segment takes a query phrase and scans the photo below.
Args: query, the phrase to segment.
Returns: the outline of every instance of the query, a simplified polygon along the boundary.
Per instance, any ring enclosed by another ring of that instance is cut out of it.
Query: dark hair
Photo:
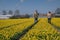
[[[50,10],[49,13],[51,13]]]

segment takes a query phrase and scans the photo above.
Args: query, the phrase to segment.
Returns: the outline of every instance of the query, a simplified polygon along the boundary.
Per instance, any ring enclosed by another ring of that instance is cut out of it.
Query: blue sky
[[[20,10],[20,12],[21,14],[28,13],[30,14],[34,12],[34,10],[36,10],[37,9],[39,13],[48,13],[46,12],[51,11],[53,12],[57,9],[55,8],[60,8],[60,0],[0,0],[0,12],[4,10],[9,11],[10,10],[15,11],[16,9]]]

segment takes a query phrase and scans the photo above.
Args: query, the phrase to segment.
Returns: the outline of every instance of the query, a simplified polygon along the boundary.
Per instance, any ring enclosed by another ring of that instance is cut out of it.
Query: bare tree
[[[9,10],[8,14],[13,15],[13,11],[11,10]]]
[[[20,14],[19,10],[16,10],[14,14],[14,16],[16,16],[20,15]]]
[[[4,10],[2,11],[4,16],[5,15],[8,13]]]
[[[57,17],[60,17],[60,8],[57,8],[54,14],[56,18]]]
[[[55,13],[60,14],[60,8],[57,8],[55,12]]]
[[[27,18],[31,17],[30,16],[30,15],[26,13],[25,16]]]

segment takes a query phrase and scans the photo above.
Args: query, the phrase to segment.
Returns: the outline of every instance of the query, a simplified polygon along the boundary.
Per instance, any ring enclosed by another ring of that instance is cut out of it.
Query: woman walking
[[[50,11],[47,13],[48,23],[52,24],[51,23],[52,13]]]

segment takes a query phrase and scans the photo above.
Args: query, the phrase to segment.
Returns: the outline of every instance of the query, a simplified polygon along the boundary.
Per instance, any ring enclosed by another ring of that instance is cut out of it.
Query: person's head
[[[35,13],[38,13],[37,9],[36,11],[35,9]]]
[[[50,10],[48,13],[52,14],[51,13]]]

